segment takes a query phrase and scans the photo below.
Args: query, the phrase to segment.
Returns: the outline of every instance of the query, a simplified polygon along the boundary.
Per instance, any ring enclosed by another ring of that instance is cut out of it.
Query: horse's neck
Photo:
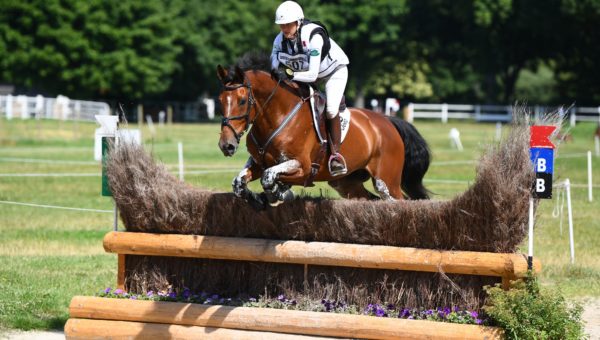
[[[291,90],[283,87],[289,85],[279,85],[271,79],[257,76],[256,79],[250,80],[254,83],[268,84],[257,90],[255,93],[257,104],[262,110],[262,117],[256,120],[255,124],[259,130],[265,130],[261,132],[267,133],[279,127],[284,121],[288,115],[292,112],[296,105],[302,102],[303,99],[291,92]],[[303,111],[307,105],[304,105],[298,109]],[[300,111],[295,116],[301,116]],[[298,120],[298,117],[293,118]],[[268,98],[272,95],[272,98]]]

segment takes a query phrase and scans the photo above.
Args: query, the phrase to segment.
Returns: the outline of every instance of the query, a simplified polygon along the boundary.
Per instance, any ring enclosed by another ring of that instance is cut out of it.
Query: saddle
[[[324,92],[320,91],[312,84],[298,84],[301,95],[305,98],[310,96],[310,103],[314,129],[321,144],[325,144],[327,142],[326,133],[325,120],[326,96]],[[341,142],[343,142],[350,124],[350,113],[345,102],[345,95],[343,95],[339,107],[339,111],[341,123],[341,131],[342,129]]]
[[[304,184],[305,188],[314,186],[313,181],[316,174],[320,168],[320,163],[327,153],[327,132],[325,124],[326,94],[316,89],[313,85],[303,84],[298,84],[298,89],[302,98],[310,98],[311,115],[313,123],[313,127],[315,131],[321,147],[318,149],[318,153],[311,156],[311,172]],[[341,126],[341,143],[343,142],[350,125],[350,113],[345,103],[345,96],[342,97],[339,108],[339,114]]]

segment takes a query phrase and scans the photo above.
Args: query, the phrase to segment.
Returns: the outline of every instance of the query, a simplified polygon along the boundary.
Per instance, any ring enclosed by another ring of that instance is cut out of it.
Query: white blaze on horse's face
[[[246,87],[238,87],[240,88],[229,90],[225,90],[220,94],[219,99],[223,112],[223,117],[221,127],[221,135],[219,141],[219,147],[225,156],[232,156],[236,151],[239,144],[239,139],[244,132],[248,128],[249,117],[248,117],[250,109],[248,101],[248,91]]]

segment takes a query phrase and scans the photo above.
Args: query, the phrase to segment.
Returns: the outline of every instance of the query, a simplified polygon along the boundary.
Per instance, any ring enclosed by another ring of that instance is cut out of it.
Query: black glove
[[[288,68],[280,68],[272,71],[273,78],[279,81],[283,81],[290,80],[292,79],[294,74],[292,70]]]

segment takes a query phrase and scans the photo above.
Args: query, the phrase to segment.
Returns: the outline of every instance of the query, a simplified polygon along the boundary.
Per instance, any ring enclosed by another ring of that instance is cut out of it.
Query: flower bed
[[[360,315],[265,308],[147,300],[142,297],[117,294],[121,298],[87,297],[77,296],[72,299],[70,306],[70,318],[65,326],[66,339],[87,338],[126,338],[131,337],[176,338],[192,338],[223,339],[227,338],[246,339],[264,338],[263,339],[311,338],[315,336],[374,339],[394,339],[401,338],[410,339],[433,338],[456,339],[501,339],[504,331],[495,327],[434,321]],[[167,294],[160,294],[167,299],[175,299]],[[322,309],[326,306],[326,302],[320,304]],[[284,304],[289,307],[290,303]]]
[[[109,287],[96,295],[101,297],[137,300],[181,302],[208,305],[217,305],[239,307],[253,307],[318,312],[339,313],[357,315],[364,315],[412,320],[424,320],[464,324],[483,325],[488,325],[487,319],[481,318],[478,312],[462,309],[456,306],[450,307],[440,307],[433,309],[402,308],[391,304],[369,304],[364,307],[349,305],[340,301],[325,299],[318,301],[303,299],[295,299],[289,298],[282,294],[274,298],[266,298],[240,297],[230,298],[204,292],[193,293],[187,288],[179,292],[171,291],[150,291],[145,294],[131,294],[120,289],[113,289]]]

